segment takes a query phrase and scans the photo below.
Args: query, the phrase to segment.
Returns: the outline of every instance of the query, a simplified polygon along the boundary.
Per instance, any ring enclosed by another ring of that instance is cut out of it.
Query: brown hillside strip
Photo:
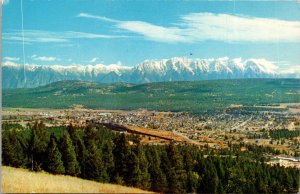
[[[4,166],[2,169],[2,192],[5,193],[150,193],[150,192],[135,188],[128,187],[112,184],[105,184],[69,176],[59,175],[54,175],[44,172],[32,172],[28,170],[24,169],[8,167]]]
[[[142,128],[143,127],[124,125],[108,123],[100,123],[100,124],[112,129],[120,129],[125,130],[129,132],[143,135],[150,136],[167,140],[173,140],[179,142],[186,142],[188,138],[184,138],[170,131],[168,131],[156,129]]]
[[[177,135],[170,131],[159,130],[144,128],[139,127],[135,126],[132,126],[124,125],[124,129],[125,127],[127,131],[131,131],[137,133],[145,135],[147,135],[164,139],[169,140],[173,140],[179,142],[184,142],[187,140]]]

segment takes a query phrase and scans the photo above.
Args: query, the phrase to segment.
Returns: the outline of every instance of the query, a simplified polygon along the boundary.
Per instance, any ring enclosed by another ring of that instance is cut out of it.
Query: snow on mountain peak
[[[279,68],[271,62],[264,59],[251,59],[243,60],[240,58],[231,59],[227,57],[212,59],[194,59],[183,57],[173,57],[175,58],[156,60],[146,60],[139,64],[133,67],[123,66],[119,64],[114,64],[106,65],[102,64],[90,65],[72,64],[67,66],[57,65],[50,65],[52,66],[43,65],[25,64],[25,73],[28,72],[27,80],[26,84],[22,78],[24,75],[24,69],[22,64],[18,64],[14,62],[7,61],[3,62],[4,88],[15,87],[33,87],[61,80],[77,80],[101,82],[108,83],[119,82],[142,83],[168,81],[180,81],[201,80],[220,79],[251,78],[274,77],[280,75],[275,72]],[[13,80],[7,77],[18,77],[17,83],[12,84]]]
[[[260,72],[262,73],[271,74],[276,74],[275,71],[277,68],[278,70],[278,66],[275,65],[271,62],[264,59],[249,59],[245,61],[246,67],[246,68],[250,68],[255,69]]]

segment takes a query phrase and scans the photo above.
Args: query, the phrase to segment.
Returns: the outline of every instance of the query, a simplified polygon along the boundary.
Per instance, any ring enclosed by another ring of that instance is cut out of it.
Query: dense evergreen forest
[[[17,124],[2,123],[2,165],[27,168],[37,171],[44,170],[54,174],[64,174],[99,181],[132,186],[152,191],[174,193],[189,193],[193,192],[202,193],[297,193],[299,186],[299,170],[295,168],[288,168],[267,165],[262,154],[275,151],[255,146],[248,146],[246,152],[241,152],[239,145],[230,146],[231,150],[217,150],[206,148],[200,149],[194,146],[173,144],[157,146],[151,145],[140,145],[138,136],[133,135],[127,136],[123,133],[115,133],[105,128],[97,129],[90,126],[83,128],[73,126],[63,127],[46,127],[41,121],[24,127]]]
[[[299,96],[297,92],[300,87],[300,83],[299,79],[236,79],[232,80],[228,80],[191,81],[187,82],[167,82],[143,84],[138,85],[122,83],[110,84],[97,83],[77,81],[62,81],[35,88],[13,89],[7,89],[3,90],[3,107],[32,108],[69,108],[75,105],[81,105],[86,108],[97,109],[111,109],[134,110],[142,108],[159,111],[183,111],[193,113],[199,113],[209,111],[222,110],[232,104],[240,104],[247,107],[242,108],[248,111],[265,111],[280,110],[267,107],[251,107],[254,105],[275,105],[279,103],[286,103],[299,102]]]
[[[300,130],[291,131],[287,129],[282,129],[278,130],[274,130],[270,131],[270,134],[271,138],[278,140],[278,139],[285,138],[293,138],[299,136],[300,136]]]

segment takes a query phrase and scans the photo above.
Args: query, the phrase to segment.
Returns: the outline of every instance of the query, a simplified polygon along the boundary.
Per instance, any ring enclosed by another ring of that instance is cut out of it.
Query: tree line
[[[36,122],[23,127],[17,124],[2,123],[2,165],[26,168],[38,171],[43,170],[55,174],[64,174],[102,182],[113,183],[136,187],[157,192],[178,193],[292,193],[298,192],[299,184],[299,170],[295,168],[288,168],[267,165],[264,161],[261,148],[252,146],[248,148],[250,152],[241,152],[239,148],[234,148],[227,150],[216,150],[208,148],[199,149],[198,147],[187,145],[176,145],[172,143],[158,146],[150,145],[140,145],[139,137],[135,135],[127,136],[123,133],[116,133],[104,128],[95,128],[88,126],[84,128],[73,126],[47,127],[41,122]],[[129,144],[129,140],[134,143]]]
[[[270,134],[271,138],[277,140],[283,138],[292,138],[300,136],[300,130],[293,130],[291,131],[287,129],[280,129],[276,130],[270,130]]]

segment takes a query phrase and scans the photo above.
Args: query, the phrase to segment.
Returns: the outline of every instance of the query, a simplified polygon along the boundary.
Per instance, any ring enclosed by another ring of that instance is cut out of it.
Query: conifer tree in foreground
[[[62,156],[57,146],[57,145],[54,134],[51,134],[49,146],[48,144],[47,155],[46,169],[51,173],[56,174],[63,174],[65,173],[65,169],[62,160]]]
[[[80,168],[76,158],[76,154],[71,140],[68,132],[66,130],[63,135],[63,138],[61,144],[61,150],[62,158],[64,165],[65,169],[65,173],[69,175],[76,176],[80,174]]]
[[[142,189],[160,192],[183,193],[297,193],[299,186],[299,169],[266,165],[261,156],[269,150],[265,148],[256,146],[247,146],[248,152],[242,152],[233,146],[231,151],[223,150],[201,149],[193,146],[167,145],[157,146],[145,145],[134,145],[130,146],[124,134],[111,135],[109,131],[90,127],[84,129],[76,127],[70,131],[72,135],[68,134],[68,127],[46,127],[41,123],[36,123],[26,128],[21,128],[17,125],[6,126],[2,132],[2,164],[17,167],[27,167],[31,169],[31,163],[28,159],[33,158],[35,170],[41,169],[54,173],[63,173],[63,168],[68,167],[68,173],[65,168],[65,174],[79,175],[76,167],[80,162],[81,170],[80,177],[103,182],[116,182],[123,185],[131,185]],[[48,129],[54,132],[48,141]],[[57,142],[61,138],[59,149]],[[237,157],[221,157],[225,155]],[[60,137],[63,130],[63,138]]]
[[[140,183],[139,187],[145,189],[149,189],[150,187],[150,175],[148,171],[149,167],[149,163],[145,154],[145,152],[142,147],[143,146],[138,145],[137,150],[137,154],[139,162],[139,166],[141,174],[140,175]]]
[[[127,172],[125,175],[125,179],[128,185],[131,186],[136,187],[140,187],[141,185],[141,171],[139,166],[140,164],[138,158],[134,152],[132,151],[129,152],[127,159]]]
[[[122,135],[118,135],[114,140],[115,147],[113,150],[114,157],[115,163],[115,175],[114,175],[117,183],[120,183],[124,181],[125,176],[126,176],[128,171],[127,167],[127,163],[129,152],[129,147],[128,142],[125,136],[125,134],[120,134]]]
[[[181,155],[179,152],[177,147],[172,143],[168,145],[167,151],[167,155],[169,159],[170,163],[170,168],[167,174],[168,179],[170,180],[169,183],[170,192],[175,193],[183,193],[186,188],[186,178],[187,180],[186,172],[183,167],[183,160]]]
[[[43,169],[43,164],[45,164],[46,155],[46,151],[48,146],[49,140],[49,134],[44,123],[42,121],[40,122],[35,122],[33,125],[28,127],[31,129],[31,134],[30,139],[28,145],[28,151],[30,156],[31,162],[31,169],[34,170],[38,171]]]
[[[85,176],[89,179],[91,179],[103,182],[107,177],[105,177],[105,173],[106,173],[103,168],[103,164],[102,159],[101,152],[97,147],[94,141],[92,140],[91,140],[86,144],[85,161],[84,166],[85,172]]]
[[[2,160],[3,164],[11,166],[20,167],[25,167],[27,163],[26,149],[22,138],[18,132],[17,133],[16,129],[11,129],[13,130],[9,130],[3,131],[2,135]]]
[[[98,129],[92,127],[92,126],[88,125],[85,129],[84,140],[85,149],[84,154],[84,162],[82,165],[84,169],[84,172],[83,177],[85,177],[89,179],[96,180],[102,182],[108,182],[109,180],[109,176],[104,165],[103,158],[104,157],[102,153],[100,141],[99,140]]]
[[[151,190],[156,191],[160,191],[167,192],[167,181],[166,176],[162,170],[160,166],[161,166],[161,159],[159,153],[157,153],[161,150],[159,150],[154,147],[149,147],[147,155],[149,163],[149,168],[150,178],[149,182],[151,183]]]
[[[108,178],[107,182],[112,182],[114,177],[113,178],[114,172],[114,165],[113,148],[113,143],[110,141],[106,141],[104,144],[102,149],[103,163],[104,166],[103,167],[105,170],[108,176],[107,178]]]

